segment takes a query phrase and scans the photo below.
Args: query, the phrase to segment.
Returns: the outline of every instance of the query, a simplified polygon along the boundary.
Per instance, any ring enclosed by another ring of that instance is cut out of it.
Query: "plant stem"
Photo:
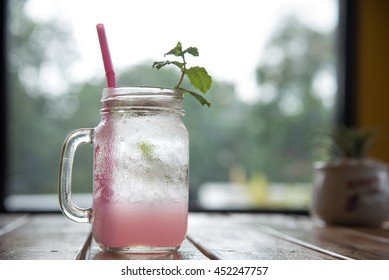
[[[181,69],[181,71],[182,73],[180,78],[176,86],[177,89],[181,84],[182,83],[187,69],[186,68],[186,63],[185,58],[183,53],[181,56],[183,60],[183,69]]]

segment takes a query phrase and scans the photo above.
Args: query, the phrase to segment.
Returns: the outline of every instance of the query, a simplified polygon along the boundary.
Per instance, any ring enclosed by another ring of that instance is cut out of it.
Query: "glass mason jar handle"
[[[77,148],[80,144],[93,144],[93,135],[94,129],[79,129],[70,133],[64,142],[60,158],[59,183],[59,201],[62,212],[70,219],[76,222],[82,223],[86,223],[90,222],[92,214],[92,208],[81,208],[75,205],[72,200],[71,193],[71,182],[73,163],[75,152]]]

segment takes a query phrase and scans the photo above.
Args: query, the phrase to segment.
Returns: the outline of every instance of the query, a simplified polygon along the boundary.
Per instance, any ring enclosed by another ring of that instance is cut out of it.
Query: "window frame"
[[[356,90],[357,52],[355,48],[357,41],[358,1],[348,0],[338,0],[337,51],[336,49],[337,67],[337,83],[338,87],[337,94],[337,102],[335,116],[337,124],[355,125],[357,116],[356,107],[357,95]],[[0,139],[1,158],[0,181],[0,212],[10,212],[5,205],[5,200],[7,196],[7,139],[6,135],[7,127],[7,83],[7,24],[8,0],[1,1],[1,41],[0,45],[1,53],[1,83],[0,106],[0,129],[5,132]],[[293,210],[269,210],[265,209],[243,210],[230,209],[208,210],[194,208],[190,211],[197,212],[205,211],[208,212],[251,212],[278,213],[307,214],[307,211]]]
[[[356,104],[357,102],[357,88],[356,84],[357,70],[357,50],[358,40],[357,36],[358,32],[358,0],[338,0],[338,18],[337,41],[337,48],[336,52],[337,64],[337,95],[336,118],[336,123],[348,126],[355,126],[357,118]]]
[[[1,40],[0,45],[1,55],[1,59],[0,63],[1,67],[1,81],[0,104],[0,130],[4,132],[0,140],[1,159],[0,174],[0,212],[7,211],[4,204],[6,195],[6,191],[7,161],[7,138],[6,134],[7,128],[7,108],[6,104],[7,82],[6,75],[7,77],[7,58],[6,50],[7,44],[7,35],[6,31],[7,21],[7,14],[8,0],[3,0],[5,1],[1,1]]]

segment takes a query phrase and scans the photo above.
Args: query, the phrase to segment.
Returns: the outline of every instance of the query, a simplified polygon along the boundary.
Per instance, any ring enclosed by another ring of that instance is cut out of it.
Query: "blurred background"
[[[315,143],[321,132],[339,123],[378,128],[380,133],[380,141],[371,153],[382,160],[389,160],[386,144],[388,140],[387,113],[383,104],[388,104],[387,90],[382,86],[388,43],[385,14],[389,6],[377,0],[372,1],[310,0],[239,1],[235,0],[218,1],[200,0],[192,2],[174,0],[112,1],[44,0],[8,0],[6,5],[5,38],[7,88],[4,93],[6,144],[3,193],[4,211],[58,211],[57,188],[59,155],[63,141],[72,130],[83,127],[94,127],[98,124],[101,92],[105,85],[104,71],[95,26],[104,22],[119,86],[149,85],[173,88],[180,74],[173,68],[157,71],[151,67],[153,61],[163,59],[163,54],[181,41],[184,47],[194,46],[199,48],[200,57],[188,60],[189,66],[204,66],[213,77],[214,83],[206,98],[213,104],[210,109],[200,106],[191,98],[185,98],[185,122],[190,135],[190,168],[191,210],[236,210],[307,211],[310,201],[313,162],[328,159],[324,152],[315,148]],[[92,147],[83,145],[76,155],[73,177],[73,187],[76,203],[86,207],[91,203],[92,181]]]

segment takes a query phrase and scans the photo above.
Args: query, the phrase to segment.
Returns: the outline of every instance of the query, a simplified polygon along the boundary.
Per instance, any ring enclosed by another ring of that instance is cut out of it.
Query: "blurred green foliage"
[[[196,188],[207,181],[230,181],[234,169],[242,170],[247,181],[253,180],[263,173],[268,181],[293,183],[310,181],[312,161],[316,159],[311,150],[312,139],[316,130],[328,127],[332,125],[333,106],[326,106],[312,85],[317,73],[335,64],[334,57],[333,34],[320,34],[301,24],[293,18],[287,18],[281,28],[275,32],[265,51],[266,61],[261,62],[257,70],[257,80],[262,98],[252,103],[245,103],[240,100],[232,83],[216,80],[206,96],[212,105],[210,109],[198,105],[193,98],[185,98],[185,120],[190,136],[190,186]],[[56,193],[60,150],[64,139],[72,130],[83,127],[95,127],[99,121],[99,115],[101,91],[105,86],[103,77],[98,82],[94,79],[80,84],[67,84],[63,93],[48,92],[36,83],[38,75],[48,63],[54,64],[63,72],[63,79],[67,79],[66,68],[76,57],[76,52],[72,51],[71,34],[54,23],[37,23],[23,15],[23,5],[11,6],[13,14],[9,38],[10,89],[8,93],[8,155],[9,163],[8,186],[11,194],[30,193]],[[174,68],[163,71],[152,70],[151,61],[120,72],[117,78],[119,86],[143,85],[173,87],[179,74]],[[82,146],[76,155],[73,179],[74,190],[80,192],[92,192],[92,147]],[[48,45],[57,47],[53,55],[48,50]]]

